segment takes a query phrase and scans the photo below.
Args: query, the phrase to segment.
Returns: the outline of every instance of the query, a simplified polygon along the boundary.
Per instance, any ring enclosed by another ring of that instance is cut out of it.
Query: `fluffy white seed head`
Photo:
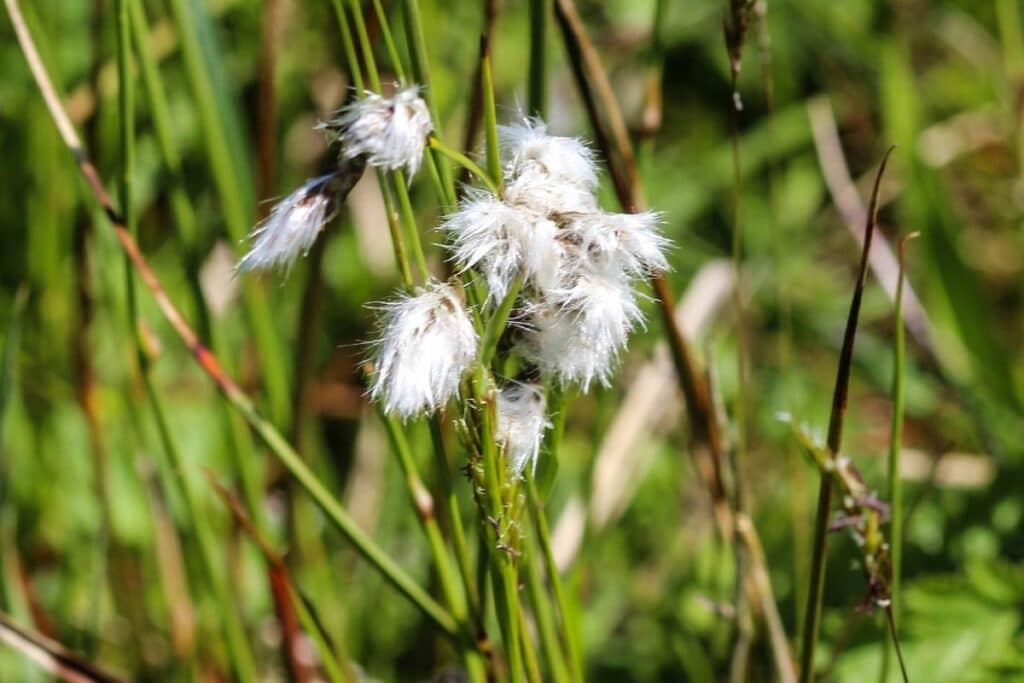
[[[505,198],[512,204],[521,205],[544,214],[593,211],[597,208],[594,195],[598,182],[593,152],[578,138],[547,135],[545,124],[535,120],[528,120],[520,124],[499,127],[499,140],[505,165]]]
[[[340,188],[337,174],[329,174],[308,181],[300,188],[275,205],[270,214],[250,235],[251,245],[250,249],[237,264],[236,271],[243,272],[276,268],[288,269],[298,256],[307,253],[325,224],[333,217],[337,209]]]
[[[455,289],[448,284],[433,282],[424,287],[415,295],[403,295],[396,301],[381,306],[384,313],[383,333],[379,346],[375,372],[370,391],[371,397],[382,402],[385,413],[407,418],[437,410],[458,393],[460,380],[476,358],[478,347],[478,338],[468,314]]]
[[[661,235],[657,227],[661,216],[655,212],[624,214],[595,212],[586,214],[577,214],[567,217],[566,226],[560,237],[562,241],[574,245],[579,258],[585,260],[590,269],[614,276],[620,272],[633,277],[646,276],[668,270],[669,266],[664,253],[670,244],[669,240]]]
[[[497,413],[496,438],[499,445],[503,448],[507,463],[515,476],[520,476],[529,468],[532,474],[535,470],[545,430],[551,426],[546,414],[546,400],[542,388],[538,385],[513,381],[500,390],[496,403]]]
[[[578,383],[585,392],[595,380],[607,385],[619,354],[626,346],[629,334],[643,319],[636,301],[636,295],[625,278],[614,279],[595,272],[579,271],[559,289],[551,292],[552,299],[527,306],[520,345],[521,352],[545,374],[555,377],[564,384]]]
[[[341,109],[335,117],[320,126],[341,144],[341,156],[347,159],[364,157],[371,166],[388,170],[406,169],[410,176],[415,174],[421,163],[428,136],[434,127],[426,104],[420,96],[418,85],[398,90],[391,99],[371,92]]]
[[[559,251],[555,240],[557,227],[551,220],[525,208],[511,205],[484,191],[471,191],[458,210],[447,217],[441,226],[452,238],[452,259],[466,268],[474,268],[482,274],[488,286],[489,300],[493,303],[503,299],[512,284],[522,272],[526,277],[548,282],[555,278],[559,267]]]

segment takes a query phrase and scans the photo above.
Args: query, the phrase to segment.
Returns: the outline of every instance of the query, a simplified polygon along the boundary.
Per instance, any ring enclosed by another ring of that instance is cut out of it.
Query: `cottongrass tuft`
[[[250,235],[252,242],[250,249],[240,260],[235,268],[238,273],[276,268],[289,269],[298,256],[305,255],[312,246],[326,223],[332,219],[338,209],[341,177],[338,172],[328,174],[309,180],[301,187],[276,204],[269,215]]]
[[[383,332],[379,341],[375,372],[370,389],[371,398],[381,402],[385,413],[406,419],[438,410],[457,394],[461,379],[478,355],[478,336],[456,289],[449,284],[433,281],[419,288],[414,295],[403,294],[395,301],[383,304],[381,308],[384,313]]]
[[[498,392],[496,404],[497,423],[495,431],[496,440],[503,451],[510,470],[517,477],[523,475],[527,468],[534,474],[543,439],[543,434],[551,425],[546,413],[546,399],[541,385],[511,381]]]
[[[341,144],[341,156],[346,159],[365,158],[368,164],[376,168],[392,171],[404,168],[411,178],[420,167],[428,136],[434,127],[427,105],[419,95],[420,87],[414,85],[397,91],[391,99],[372,92],[344,107],[332,119],[319,125],[334,140]]]
[[[671,242],[659,233],[660,213],[619,214],[601,211],[596,200],[598,177],[594,156],[586,144],[576,138],[549,135],[542,121],[530,118],[519,124],[499,127],[499,144],[503,157],[503,191],[500,197],[487,191],[470,189],[459,208],[440,225],[449,234],[452,259],[464,269],[477,271],[488,287],[488,304],[503,300],[515,280],[523,278],[522,293],[514,308],[514,342],[521,355],[545,376],[564,384],[577,384],[586,392],[595,381],[606,385],[632,330],[644,323],[633,281],[669,269],[665,253]]]

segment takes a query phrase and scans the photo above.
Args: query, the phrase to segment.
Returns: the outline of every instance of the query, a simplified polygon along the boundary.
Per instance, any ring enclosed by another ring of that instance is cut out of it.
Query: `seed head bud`
[[[496,440],[503,450],[510,469],[515,476],[520,476],[529,468],[532,474],[535,470],[545,430],[551,426],[546,414],[546,402],[542,387],[538,385],[513,381],[502,388],[498,395],[496,405],[497,411]]]

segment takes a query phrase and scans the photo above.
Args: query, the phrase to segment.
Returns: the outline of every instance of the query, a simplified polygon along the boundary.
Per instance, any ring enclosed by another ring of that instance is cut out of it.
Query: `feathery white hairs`
[[[250,234],[251,247],[235,268],[241,272],[279,267],[286,271],[300,255],[305,255],[362,173],[367,164],[386,170],[406,169],[410,180],[420,166],[428,135],[434,128],[426,104],[418,95],[419,86],[412,86],[396,92],[391,99],[371,92],[341,109],[334,118],[317,126],[326,131],[331,141],[340,143],[341,147],[337,169],[332,173],[311,180],[276,205],[267,219]]]
[[[405,168],[411,178],[420,167],[428,135],[435,129],[426,103],[419,95],[420,87],[414,85],[397,91],[391,99],[371,92],[340,109],[334,118],[320,125],[330,137],[340,143],[343,158],[365,157],[369,165],[386,170],[396,170]]]
[[[478,337],[469,316],[455,288],[448,284],[431,281],[412,295],[402,295],[397,300],[380,306],[384,313],[383,333],[380,339],[375,371],[370,390],[372,399],[381,401],[385,412],[405,419],[440,409],[458,392],[460,380],[476,359],[478,348]]]
[[[339,176],[336,172],[309,180],[301,187],[276,204],[267,218],[250,235],[252,242],[250,249],[237,263],[236,272],[270,269],[277,267],[287,270],[299,255],[305,255],[313,244],[324,226],[336,214],[338,203]]]
[[[440,226],[450,234],[452,259],[464,269],[478,271],[488,285],[490,305],[502,300],[519,276],[526,278],[520,299],[516,302],[518,350],[544,374],[565,384],[578,383],[585,392],[595,380],[607,384],[619,353],[625,348],[630,331],[643,322],[633,280],[669,268],[664,253],[670,242],[657,231],[658,213],[618,214],[600,211],[596,199],[598,176],[592,152],[580,139],[548,135],[541,121],[527,120],[520,124],[499,127],[500,145],[503,156],[503,194],[500,198],[485,190],[470,190],[459,209],[448,217]]]
[[[495,435],[498,444],[502,448],[509,468],[515,476],[520,476],[529,468],[532,476],[535,470],[542,443],[544,433],[551,425],[546,414],[546,401],[542,386],[535,384],[510,381],[498,394],[496,404],[497,421]]]

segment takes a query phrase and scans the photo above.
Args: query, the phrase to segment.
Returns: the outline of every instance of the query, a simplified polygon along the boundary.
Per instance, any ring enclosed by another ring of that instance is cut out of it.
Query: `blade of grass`
[[[451,615],[424,592],[365,532],[361,531],[334,496],[327,490],[275,427],[260,414],[251,400],[225,372],[219,361],[201,341],[173,304],[113,205],[96,169],[82,145],[38,56],[33,40],[26,27],[16,0],[4,0],[25,57],[62,139],[72,154],[95,199],[107,216],[118,240],[156,301],[162,313],[203,370],[214,382],[223,395],[265,441],[270,449],[345,536],[372,565],[446,634],[455,637],[457,630]]]
[[[890,506],[890,544],[891,572],[890,584],[891,602],[889,613],[892,636],[884,645],[880,681],[884,683],[888,677],[891,650],[890,645],[899,646],[896,634],[899,618],[901,594],[901,578],[903,547],[903,501],[900,468],[901,459],[905,395],[904,383],[905,369],[905,336],[903,324],[903,298],[905,278],[905,251],[907,243],[918,236],[916,231],[904,237],[899,244],[899,278],[896,291],[894,311],[894,365],[891,394],[892,412],[888,465],[888,498]]]
[[[239,159],[241,154],[232,143],[237,138],[236,125],[231,124],[225,110],[230,106],[225,100],[227,90],[218,83],[220,68],[211,58],[211,52],[215,55],[208,19],[195,0],[169,0],[177,29],[187,77],[195,98],[214,182],[222,206],[228,235],[235,249],[239,249],[252,225],[251,181],[241,169],[250,167]],[[243,301],[260,360],[261,378],[264,384],[271,419],[286,429],[290,416],[290,393],[284,349],[271,312],[265,288],[251,278],[242,278]]]
[[[861,258],[840,354],[828,430],[827,448],[834,457],[840,452],[854,345],[863,293],[866,285],[870,247],[877,220],[879,188],[889,157],[893,150],[891,146],[885,154],[877,172],[872,192]],[[809,683],[813,680],[815,651],[823,602],[827,553],[827,538],[832,501],[833,485],[833,474],[823,468],[820,480],[807,599],[804,617],[804,629],[801,650],[800,683]]]

